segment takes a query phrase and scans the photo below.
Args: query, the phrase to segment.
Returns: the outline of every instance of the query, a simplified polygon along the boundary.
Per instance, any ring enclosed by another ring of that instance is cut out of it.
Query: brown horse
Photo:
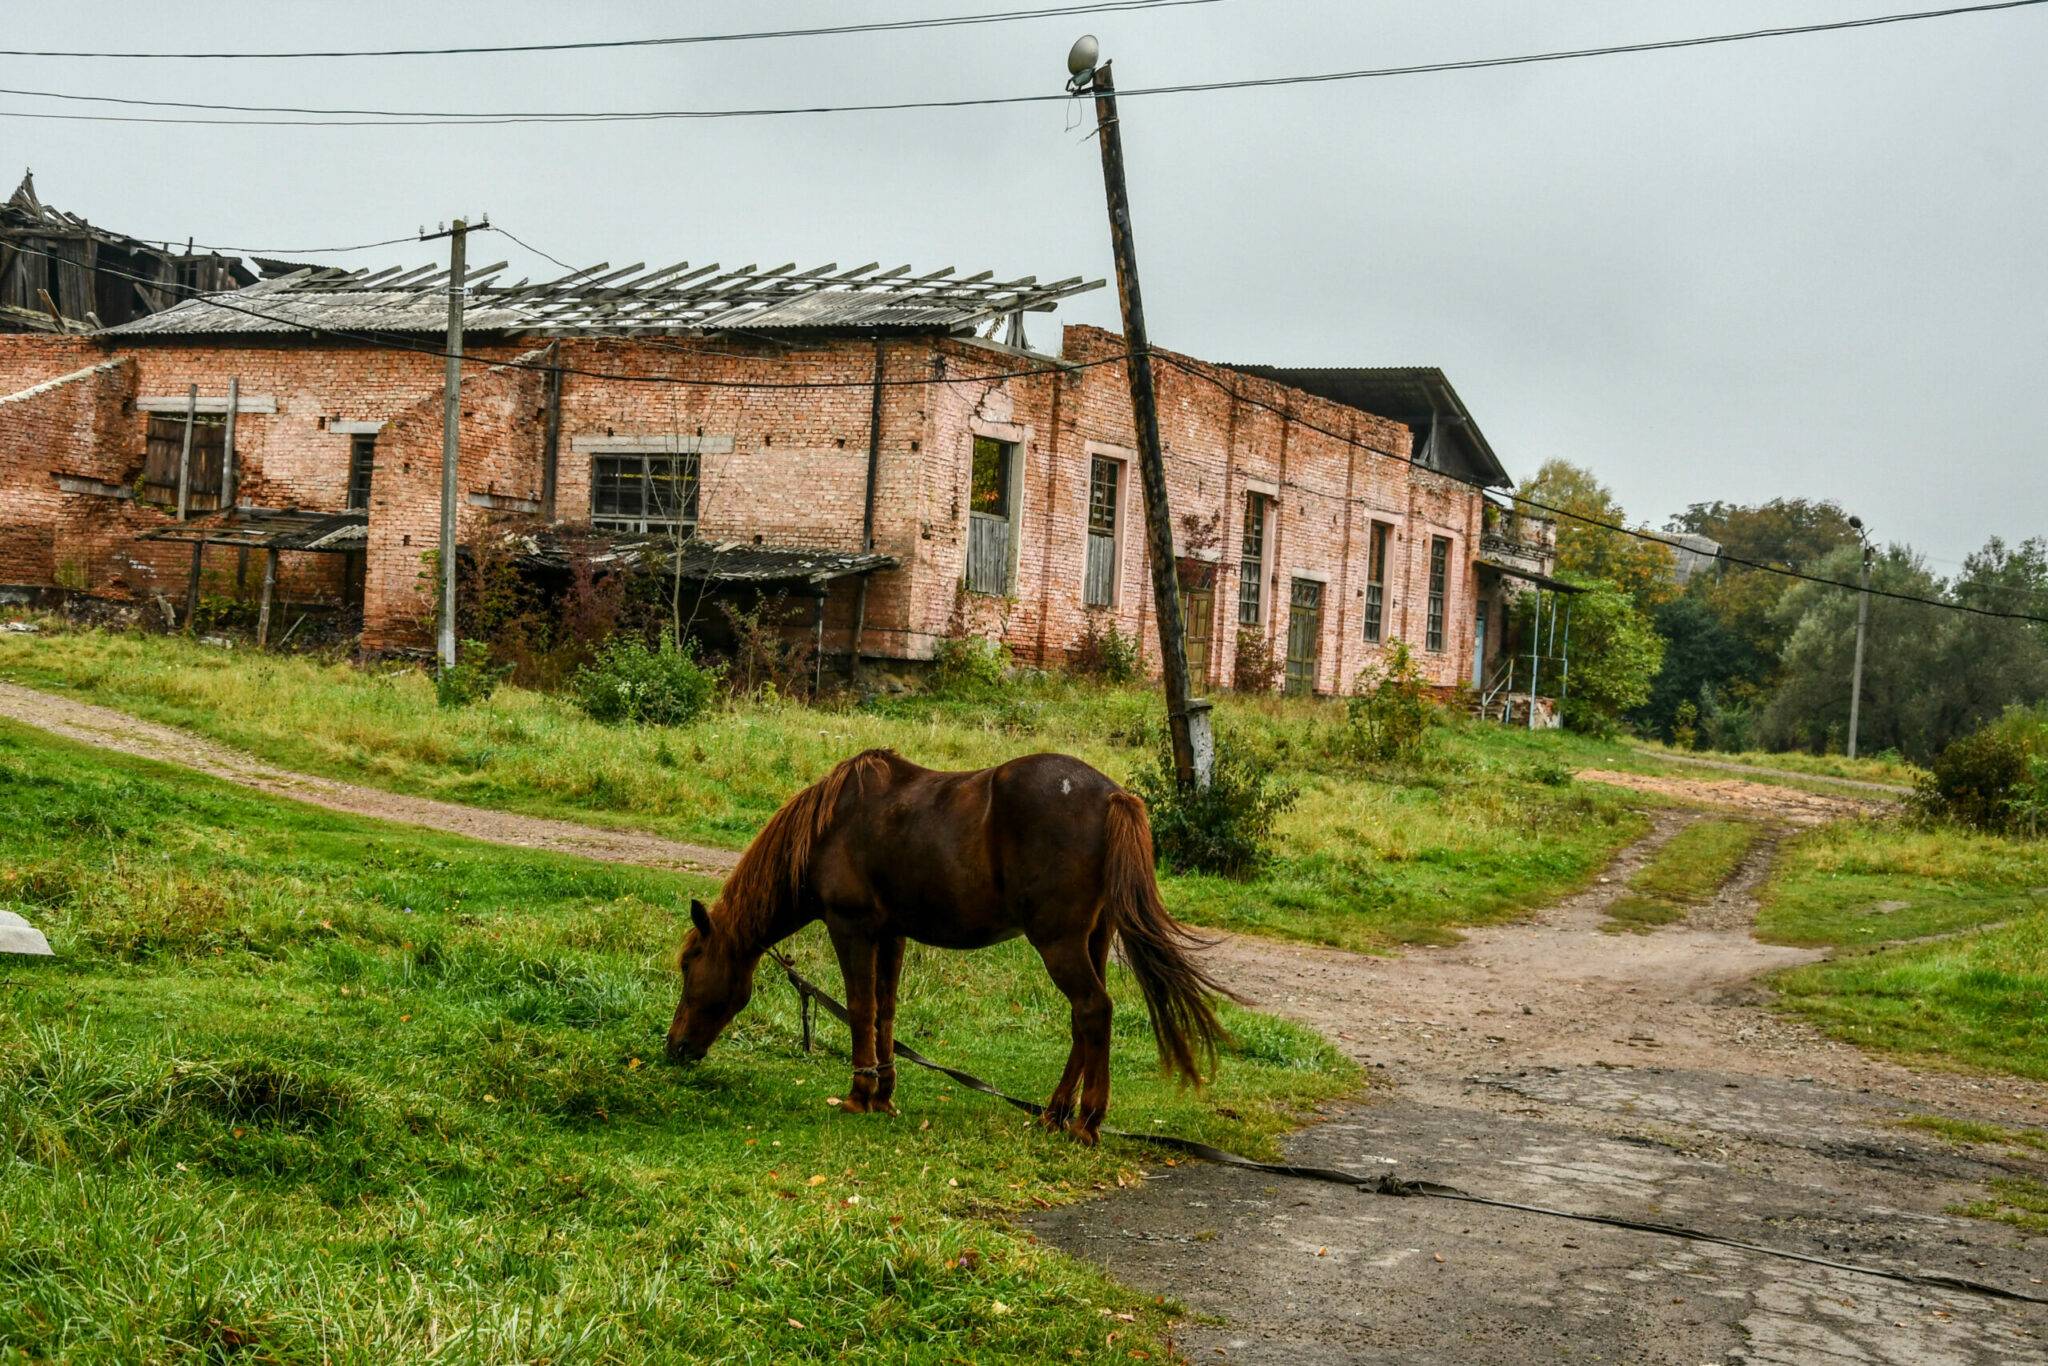
[[[851,1020],[853,1077],[844,1110],[894,1112],[894,1019],[905,940],[966,951],[1024,935],[1071,1004],[1072,1048],[1043,1120],[1093,1144],[1108,1103],[1111,1006],[1103,973],[1113,937],[1141,987],[1164,1067],[1198,1083],[1204,1055],[1212,1068],[1221,1031],[1208,997],[1231,996],[1187,956],[1199,943],[1167,913],[1155,884],[1150,827],[1144,803],[1078,759],[1043,753],[974,772],[939,772],[913,765],[890,751],[873,749],[847,761],[785,803],[746,850],[710,912],[696,901],[678,961],[685,988],[666,1041],[670,1057],[680,1063],[699,1060],[751,996],[755,967],[769,947],[822,918],[840,961]]]

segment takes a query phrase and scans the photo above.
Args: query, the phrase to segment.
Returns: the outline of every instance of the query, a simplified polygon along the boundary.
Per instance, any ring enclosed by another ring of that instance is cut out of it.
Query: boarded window
[[[358,433],[351,436],[347,509],[357,511],[368,511],[374,467],[375,434]]]
[[[1112,606],[1116,600],[1116,574],[1122,462],[1098,456],[1093,458],[1091,468],[1084,591],[1084,604],[1093,607]]]
[[[1015,538],[1013,513],[1016,444],[976,435],[973,442],[968,527],[968,558],[965,582],[969,591],[1005,596],[1012,591],[1012,568]]]
[[[1370,530],[1368,571],[1364,615],[1363,639],[1369,643],[1378,643],[1383,640],[1386,574],[1391,528],[1387,523],[1373,522]]]
[[[1267,498],[1260,493],[1249,493],[1247,497],[1241,549],[1238,618],[1241,625],[1259,625],[1263,619],[1262,589],[1265,575],[1264,560]]]
[[[639,533],[656,532],[693,536],[698,518],[699,456],[692,453],[593,456],[591,488],[592,525],[609,530]]]
[[[185,415],[150,415],[147,428],[147,444],[141,493],[144,499],[175,504],[177,500],[186,423]],[[221,414],[197,414],[193,421],[188,497],[191,508],[217,508],[221,489],[225,448],[225,416]]]
[[[1445,646],[1444,636],[1448,564],[1450,542],[1444,537],[1435,537],[1431,540],[1426,631],[1426,650],[1441,651]]]

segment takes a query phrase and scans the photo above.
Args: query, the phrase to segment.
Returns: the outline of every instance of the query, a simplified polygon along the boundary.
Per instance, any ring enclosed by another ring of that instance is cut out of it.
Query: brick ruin
[[[927,660],[939,638],[963,631],[1000,636],[1025,663],[1060,664],[1095,619],[1133,635],[1157,664],[1122,338],[1093,326],[1065,326],[1057,356],[1031,353],[940,325],[675,328],[650,336],[507,325],[488,312],[468,343],[461,402],[458,537],[467,544],[508,514],[657,534],[677,526],[700,541],[849,552],[862,550],[874,424],[873,547],[896,562],[868,580],[859,649],[869,659]],[[287,600],[359,606],[366,652],[427,646],[433,618],[426,571],[439,526],[443,361],[432,333],[224,323],[198,298],[139,323],[84,336],[0,335],[0,586],[182,603],[194,553],[188,544],[139,537],[177,523],[166,459],[181,459],[187,409],[195,410],[188,515],[204,527],[223,491],[221,435],[233,386],[232,501],[242,509],[362,510],[368,522],[340,553],[282,552],[278,592]],[[1163,355],[1155,373],[1195,678],[1207,689],[1229,686],[1240,631],[1263,633],[1296,687],[1341,694],[1400,640],[1437,685],[1470,684],[1498,649],[1509,574],[1548,568],[1541,527],[1511,535],[1485,488],[1508,482],[1437,371],[1315,373],[1366,378],[1399,374],[1437,417],[1376,415],[1342,387]],[[821,584],[824,648],[843,657],[853,646],[857,577]],[[214,544],[199,553],[207,585],[252,585],[248,552]],[[222,299],[276,299],[261,286]]]

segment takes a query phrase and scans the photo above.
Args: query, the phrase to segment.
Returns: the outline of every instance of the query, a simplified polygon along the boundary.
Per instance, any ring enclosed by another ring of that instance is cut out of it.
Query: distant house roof
[[[503,263],[467,272],[465,323],[468,330],[556,336],[884,330],[963,333],[1009,315],[1051,309],[1061,299],[1103,286],[1077,277],[1041,284],[1033,276],[997,281],[991,271],[964,277],[948,268],[916,276],[907,265],[884,271],[876,263],[843,272],[831,264],[799,272],[793,263],[765,271],[751,265],[735,270],[681,263],[649,272],[638,264],[614,271],[606,262],[547,281],[503,283]],[[163,312],[105,331],[120,337],[317,332],[426,333],[446,327],[447,270],[431,266],[377,270],[297,269],[230,293],[196,297]],[[288,264],[265,261],[266,270]]]
[[[1513,482],[1442,370],[1435,367],[1291,367],[1235,363],[1228,368],[1278,382],[1317,396],[1410,426],[1415,432],[1415,463],[1486,487],[1513,488]]]

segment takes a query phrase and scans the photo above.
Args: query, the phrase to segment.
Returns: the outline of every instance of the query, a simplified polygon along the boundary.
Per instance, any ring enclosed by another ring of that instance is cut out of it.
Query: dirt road
[[[1480,1193],[1577,1210],[1680,1223],[1847,1260],[1941,1270],[2048,1294],[2048,1251],[2008,1227],[1945,1214],[1996,1177],[2044,1171],[2039,1157],[1955,1146],[1895,1121],[1929,1112],[2039,1125],[2048,1120],[2048,1088],[2002,1079],[1915,1071],[1861,1055],[1761,1008],[1756,975],[1812,956],[1753,940],[1754,892],[1776,847],[1766,839],[1717,897],[1684,922],[1647,935],[1605,933],[1602,910],[1637,865],[1693,815],[1665,811],[1651,837],[1622,854],[1603,883],[1525,923],[1474,932],[1461,946],[1381,959],[1234,937],[1217,950],[1220,974],[1266,1008],[1313,1024],[1374,1071],[1379,1097],[1332,1113],[1289,1144],[1295,1161],[1439,1179]],[[1105,1264],[1129,1284],[1180,1298],[1196,1314],[1180,1341],[1193,1361],[1314,1362],[1942,1363],[2048,1361],[2048,1310],[1908,1287],[1747,1254],[1550,1219],[1425,1200],[1393,1200],[1214,1167],[1157,1168],[1137,1191],[1032,1217],[1040,1238]],[[1809,819],[1802,792],[1781,815]]]
[[[730,869],[737,857],[730,851],[678,842],[638,832],[608,830],[572,822],[527,816],[403,794],[280,769],[244,753],[175,728],[143,720],[115,710],[0,681],[0,716],[69,739],[122,753],[182,766],[253,789],[349,814],[409,824],[496,843],[693,872],[721,873]]]

